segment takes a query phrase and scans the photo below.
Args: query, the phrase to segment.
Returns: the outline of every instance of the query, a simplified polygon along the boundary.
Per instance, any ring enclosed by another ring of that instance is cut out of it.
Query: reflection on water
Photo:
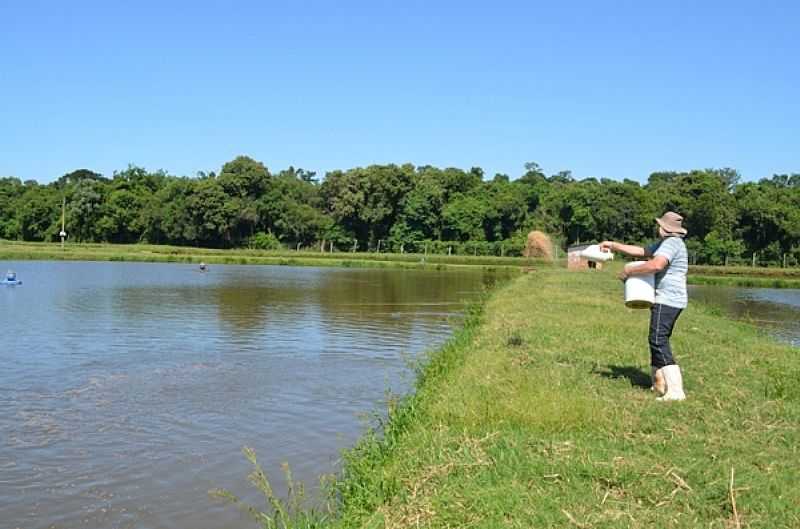
[[[696,285],[690,287],[690,298],[706,302],[721,307],[730,315],[735,318],[750,321],[769,330],[771,334],[795,346],[800,346],[800,290],[788,289],[746,288]]]
[[[464,302],[475,298],[494,277],[486,273],[217,266],[202,274],[189,265],[110,263],[21,262],[5,264],[17,270],[25,286],[0,290],[3,328],[0,381],[0,504],[3,527],[46,528],[251,528],[251,522],[234,510],[209,500],[207,490],[223,486],[253,502],[258,498],[244,480],[249,471],[240,449],[246,445],[255,448],[265,468],[279,478],[279,463],[289,461],[295,476],[314,488],[318,475],[335,471],[339,450],[353,443],[364,429],[362,414],[378,409],[388,387],[397,393],[409,388],[408,357],[445,341]]]

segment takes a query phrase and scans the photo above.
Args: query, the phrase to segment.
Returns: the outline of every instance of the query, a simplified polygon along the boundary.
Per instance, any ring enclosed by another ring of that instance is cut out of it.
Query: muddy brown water
[[[353,445],[370,422],[368,416],[384,408],[387,391],[406,393],[413,380],[409,360],[447,340],[466,306],[498,278],[490,272],[450,272],[251,266],[212,266],[206,274],[191,265],[130,263],[0,262],[0,271],[15,268],[23,286],[1,288],[0,385],[0,528],[104,528],[235,529],[255,527],[252,521],[234,508],[209,498],[208,490],[221,486],[254,503],[259,497],[245,480],[250,468],[240,450],[252,446],[270,477],[282,488],[281,462],[289,463],[296,479],[306,484],[310,498],[319,499],[318,476],[338,471],[340,450]]]

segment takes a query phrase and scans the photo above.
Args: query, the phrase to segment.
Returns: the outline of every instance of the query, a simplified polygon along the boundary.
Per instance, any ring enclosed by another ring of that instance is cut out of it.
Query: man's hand
[[[640,268],[645,265],[640,264],[636,265],[632,263],[627,263],[623,268],[623,270],[618,274],[618,278],[623,281],[627,280],[632,274],[630,273],[635,269]]]
[[[609,252],[614,251],[612,247],[614,243],[613,241],[604,241],[599,244],[599,246],[600,250],[604,252]]]

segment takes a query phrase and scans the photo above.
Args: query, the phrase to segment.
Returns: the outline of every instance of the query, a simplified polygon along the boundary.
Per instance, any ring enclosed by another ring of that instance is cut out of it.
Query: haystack
[[[523,253],[524,256],[530,258],[540,258],[552,261],[553,259],[553,245],[549,236],[542,232],[534,230],[528,234],[527,239],[526,246]]]

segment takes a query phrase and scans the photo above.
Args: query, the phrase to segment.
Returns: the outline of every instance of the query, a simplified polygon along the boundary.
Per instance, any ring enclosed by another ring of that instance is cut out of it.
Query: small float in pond
[[[202,272],[207,272],[208,270],[208,266],[203,262],[201,262],[199,266],[199,271]]]
[[[18,279],[16,273],[10,270],[9,270],[2,281],[0,281],[0,284],[10,286],[21,285],[22,281]]]

